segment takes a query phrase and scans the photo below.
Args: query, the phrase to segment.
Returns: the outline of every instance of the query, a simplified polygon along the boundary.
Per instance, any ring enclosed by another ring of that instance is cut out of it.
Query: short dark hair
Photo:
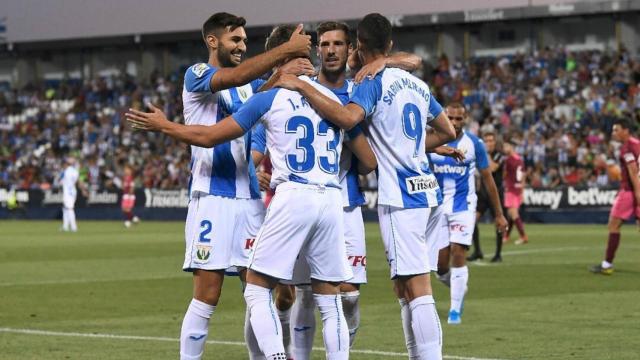
[[[618,118],[614,120],[613,125],[618,125],[624,129],[630,130],[634,130],[634,125],[629,119],[625,118]]]
[[[495,132],[491,131],[486,131],[481,134],[481,137],[490,136],[495,138],[493,139],[497,139],[497,136]]]
[[[219,31],[228,27],[232,31],[239,27],[244,27],[246,23],[245,18],[224,12],[220,12],[214,14],[208,18],[205,22],[202,27],[202,36],[206,43],[206,37],[213,33],[217,33],[214,35],[219,36]]]
[[[274,27],[271,32],[266,41],[265,46],[265,50],[268,51],[281,45],[287,42],[291,37],[297,27],[296,25],[288,24],[282,24]]]
[[[462,103],[458,102],[451,102],[445,107],[448,108],[457,109],[461,109],[465,111],[465,115],[466,113],[466,109],[464,105]]]
[[[359,23],[357,29],[357,36],[360,43],[363,44],[367,51],[374,53],[384,53],[391,42],[392,34],[392,26],[388,19],[379,13],[372,13],[365,16]]]
[[[316,29],[316,34],[319,42],[320,36],[326,32],[331,31],[339,30],[344,32],[347,40],[347,44],[351,44],[350,37],[350,28],[346,23],[333,21],[327,21],[319,24]]]

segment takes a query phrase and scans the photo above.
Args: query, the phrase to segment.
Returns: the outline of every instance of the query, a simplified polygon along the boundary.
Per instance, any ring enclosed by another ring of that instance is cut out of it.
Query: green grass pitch
[[[145,222],[127,231],[120,222],[79,222],[80,232],[75,234],[61,233],[57,222],[1,221],[0,226],[0,359],[177,359],[181,320],[191,296],[191,277],[180,270],[184,251],[183,222]],[[487,262],[470,265],[470,282],[462,325],[452,326],[445,324],[449,301],[447,289],[434,280],[434,291],[443,326],[445,359],[640,359],[640,237],[634,227],[625,227],[616,263],[616,273],[609,277],[590,274],[586,267],[601,260],[605,247],[606,227],[581,225],[527,225],[531,243],[523,246],[505,245],[502,264],[492,265]],[[397,302],[393,296],[377,224],[367,224],[368,268],[369,284],[363,287],[361,301],[362,321],[351,359],[402,359],[405,352]],[[205,359],[246,359],[244,348],[235,342],[242,341],[244,306],[237,278],[227,278],[222,298],[212,320],[209,340],[231,342],[207,344]],[[493,252],[492,228],[484,224],[481,231],[486,257]],[[324,359],[322,351],[315,351],[314,359]],[[321,346],[321,330],[316,335],[316,345]]]

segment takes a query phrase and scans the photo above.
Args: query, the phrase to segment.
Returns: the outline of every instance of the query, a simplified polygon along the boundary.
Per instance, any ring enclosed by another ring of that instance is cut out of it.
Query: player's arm
[[[495,223],[496,227],[499,232],[504,232],[508,230],[508,223],[504,215],[497,187],[494,180],[490,166],[491,160],[487,153],[484,143],[479,139],[473,137],[474,151],[476,158],[475,166],[479,171],[482,182],[486,190],[494,212]]]
[[[361,128],[357,126],[352,129],[348,135],[351,139],[344,143],[358,159],[358,173],[362,175],[368,174],[377,168],[377,159],[366,137],[362,132]]]
[[[131,108],[125,115],[134,129],[161,132],[188,144],[208,148],[237,138],[250,131],[254,124],[270,109],[276,90],[272,90],[254,95],[233,114],[211,126],[195,125],[183,125],[169,121],[160,109],[149,103],[152,112],[142,112]]]
[[[310,36],[302,34],[303,27],[301,23],[292,35],[289,41],[271,50],[257,56],[245,60],[236,67],[230,68],[219,68],[210,79],[210,90],[214,92],[246,84],[266,73],[285,59],[303,56],[308,56],[311,45]]]
[[[229,141],[241,136],[245,133],[244,129],[230,116],[211,126],[197,125],[185,125],[176,123],[168,120],[163,112],[158,108],[150,104],[152,112],[143,112],[133,109],[129,109],[125,116],[134,129],[150,131],[161,132],[173,138],[191,145],[207,148]]]
[[[439,155],[452,158],[459,162],[463,162],[465,158],[465,154],[459,149],[450,146],[442,145],[444,146],[439,146],[432,150],[431,152],[435,153]],[[431,131],[426,134],[431,134],[435,131]]]
[[[422,58],[414,54],[403,52],[398,52],[388,56],[379,58],[368,64],[363,66],[357,73],[354,78],[355,83],[360,83],[367,77],[373,78],[379,73],[387,67],[394,68],[399,68],[410,72],[414,72],[422,67]]]
[[[479,170],[483,185],[485,188],[489,197],[495,216],[495,221],[497,229],[502,232],[507,230],[508,226],[508,222],[504,216],[497,187],[494,180],[491,172],[489,168]]]
[[[626,165],[629,176],[630,181],[632,185],[636,203],[636,206],[640,206],[640,176],[637,162],[633,154],[629,153],[624,156],[626,163]],[[627,155],[630,155],[628,160],[626,155]]]
[[[255,92],[265,91],[273,88],[278,78],[282,74],[291,74],[297,76],[305,75],[308,76],[314,76],[316,71],[311,62],[308,58],[296,58],[289,61],[285,64],[281,66],[271,75],[267,81],[263,83]]]
[[[443,110],[434,120],[429,123],[434,131],[429,133],[425,138],[425,146],[427,152],[433,152],[437,148],[449,142],[454,140],[456,137],[455,130],[451,122],[448,117]]]
[[[343,129],[349,130],[365,118],[365,111],[362,106],[352,103],[343,106],[320,92],[314,87],[308,83],[290,74],[282,74],[277,81],[275,85],[284,88],[298,92],[303,95],[316,111],[324,118]],[[356,90],[352,99],[356,96],[357,90]]]

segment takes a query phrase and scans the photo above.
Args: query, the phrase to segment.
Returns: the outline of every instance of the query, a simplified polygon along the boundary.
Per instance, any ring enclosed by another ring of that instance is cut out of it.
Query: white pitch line
[[[179,342],[179,339],[164,337],[141,336],[93,333],[61,332],[30,329],[0,328],[0,333],[8,333],[32,335],[53,336],[73,337],[96,338],[126,340],[160,341],[164,342]],[[374,355],[393,357],[407,357],[408,353],[390,352],[373,350],[359,349],[351,349],[351,353]],[[245,347],[245,342],[214,340],[207,340],[208,344],[222,345],[239,346]],[[496,359],[458,356],[450,355],[444,355],[443,359],[460,360],[506,360],[504,359]],[[313,347],[313,351],[320,351],[325,352],[324,348]]]
[[[110,282],[125,281],[135,281],[158,280],[173,279],[186,278],[182,273],[177,275],[161,276],[150,277],[132,278],[122,278],[100,279],[80,279],[58,280],[51,280],[28,282],[12,282],[0,283],[0,287],[21,286],[51,285],[77,284],[88,283]]]

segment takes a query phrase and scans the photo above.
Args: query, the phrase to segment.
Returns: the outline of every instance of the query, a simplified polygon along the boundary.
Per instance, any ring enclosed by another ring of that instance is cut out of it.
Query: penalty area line
[[[29,335],[52,336],[72,337],[95,338],[107,339],[128,340],[156,341],[167,342],[179,342],[179,339],[167,337],[141,336],[95,333],[62,332],[31,329],[4,328],[0,328],[0,333],[8,333]],[[390,357],[408,357],[407,353],[381,351],[362,349],[353,349],[349,352],[356,354],[362,354],[383,356]],[[236,341],[208,340],[208,344],[245,347],[245,343]],[[451,355],[443,355],[443,359],[460,360],[507,360],[505,359],[497,359],[457,356]],[[313,351],[320,351],[324,352],[324,348],[313,347]]]

